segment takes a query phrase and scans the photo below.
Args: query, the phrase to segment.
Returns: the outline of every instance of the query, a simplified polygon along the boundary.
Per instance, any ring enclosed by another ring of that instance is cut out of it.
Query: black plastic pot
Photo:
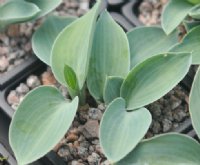
[[[127,3],[122,7],[121,11],[125,18],[133,24],[135,24],[137,26],[142,26],[143,24],[139,21],[138,16],[139,12],[138,9],[142,1],[140,0],[134,0],[132,1],[131,1]]]
[[[121,18],[122,16],[124,20],[130,24],[132,24],[132,26],[139,26],[143,24],[138,20],[137,14],[138,16],[138,12],[137,10],[139,6],[142,1],[140,0],[106,0],[108,1],[108,5],[107,8],[109,12],[114,12],[120,15]],[[119,19],[118,17],[117,20]],[[130,30],[129,28],[128,30]]]
[[[34,55],[27,59],[27,61],[29,62],[25,63],[20,64],[22,65],[17,66],[12,70],[9,71],[5,73],[0,76],[0,90],[2,90],[10,83],[14,80],[15,80],[16,77],[15,77],[17,74],[18,73],[22,70],[30,64],[28,63],[31,63],[36,59]]]

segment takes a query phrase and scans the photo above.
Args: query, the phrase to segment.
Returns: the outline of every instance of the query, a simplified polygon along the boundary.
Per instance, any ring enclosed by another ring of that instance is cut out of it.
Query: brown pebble
[[[99,124],[97,120],[88,120],[86,124],[82,127],[82,131],[83,135],[87,138],[98,138],[99,136]]]
[[[16,37],[19,36],[20,32],[19,34],[19,25],[18,24],[14,24],[9,26],[7,31],[8,35],[12,37]]]
[[[74,147],[79,147],[80,145],[78,141],[75,141],[74,143]]]
[[[12,92],[11,90],[7,98],[8,102],[10,105],[14,104],[18,104],[19,102],[19,98],[16,92],[17,91],[12,90]]]
[[[78,136],[74,134],[69,134],[66,139],[67,139],[68,142],[73,142],[77,140],[78,140]]]
[[[48,72],[44,72],[41,77],[42,84],[45,85],[55,85],[56,84],[56,80],[52,73]]]

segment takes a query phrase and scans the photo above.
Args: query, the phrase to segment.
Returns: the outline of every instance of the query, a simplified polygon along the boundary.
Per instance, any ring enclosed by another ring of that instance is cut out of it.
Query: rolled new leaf
[[[129,46],[127,38],[125,33],[121,27],[114,21],[107,11],[104,11],[101,15],[97,23],[93,42],[92,53],[91,57],[87,82],[88,87],[91,94],[96,100],[98,100],[102,101],[103,99],[103,95],[106,78],[108,76],[110,76],[125,77],[128,73],[130,69],[130,61]]]
[[[180,82],[184,77],[187,73],[192,62],[192,58],[190,53],[167,53],[165,54],[158,55],[150,58],[141,63],[131,70],[131,71],[125,79],[122,85],[121,90],[121,95],[126,101],[126,106],[128,110],[131,110],[143,107],[157,100],[166,94]]]
[[[193,4],[185,0],[170,0],[164,9],[161,19],[161,21],[162,27],[167,34],[170,34],[184,19],[189,13],[194,6]]]
[[[192,54],[192,64],[200,64],[200,47],[197,45],[200,45],[200,26],[198,26],[194,28],[190,31],[189,32],[183,39],[181,43],[174,46],[170,51],[173,52],[188,52]]]
[[[64,73],[65,78],[67,85],[68,83],[68,90],[70,94],[71,97],[73,98],[79,95],[80,91],[80,89],[78,85],[78,81],[75,73],[72,68],[66,65],[65,64]]]
[[[106,157],[113,163],[117,162],[123,158],[132,151],[144,136],[146,133],[150,125],[152,120],[150,112],[146,109],[142,108],[136,111],[128,112],[126,110],[126,104],[124,99],[122,98],[118,98],[111,102],[103,116],[100,126],[100,144],[103,150]]]
[[[193,126],[199,138],[200,136],[200,108],[199,110],[200,104],[200,70],[199,68],[194,79],[193,86],[192,84],[192,89],[190,95],[189,106],[189,110],[191,117]]]
[[[36,16],[40,11],[40,9],[34,4],[24,1],[9,1],[1,6],[0,7],[0,28],[3,28],[8,25],[11,24],[23,22],[30,20],[36,17]]]
[[[62,139],[69,128],[73,120],[77,110],[78,106],[78,98],[76,98],[71,102],[65,99],[56,88],[48,86],[39,87],[34,90],[27,95],[24,99],[15,113],[10,126],[9,133],[9,140],[19,165],[23,165],[28,164],[40,158],[46,154]]]
[[[186,0],[191,3],[196,4],[200,3],[200,0]]]
[[[49,16],[46,20],[34,34],[32,38],[32,47],[34,52],[37,56],[37,57],[48,65],[50,65],[50,58],[51,52],[53,45],[54,42],[59,33],[67,26],[72,23],[75,19],[76,18],[70,17],[53,16]]]
[[[38,13],[37,18],[41,17],[45,15],[57,7],[62,1],[63,0],[25,0],[32,3],[38,6],[41,10],[39,14]]]
[[[103,96],[105,104],[107,105],[111,102],[118,97],[120,97],[120,89],[124,79],[119,77],[112,77],[110,76],[106,78],[106,80],[104,90]]]
[[[78,81],[79,88],[82,89],[84,85],[88,71],[90,57],[93,39],[93,35],[96,23],[96,21],[100,4],[100,2],[97,2],[97,3],[87,14],[80,18],[75,21],[64,29],[59,35],[54,43],[52,52],[51,57],[51,66],[54,74],[57,79],[61,84],[69,86],[66,83],[64,73],[64,68],[66,65],[73,69]]]
[[[154,137],[151,139],[145,140],[138,145],[133,151],[122,160],[116,163],[116,165],[199,165],[200,163],[200,159],[199,155],[200,151],[200,146],[198,142],[191,138],[184,135],[171,133],[169,134],[161,135]]]
[[[176,31],[175,31],[169,35],[166,35],[162,28],[154,26],[150,26],[152,27],[142,27],[136,28],[131,31],[127,33],[127,36],[129,41],[131,57],[131,68],[135,67],[136,65],[153,56],[159,54],[167,52],[173,46],[178,42]]]

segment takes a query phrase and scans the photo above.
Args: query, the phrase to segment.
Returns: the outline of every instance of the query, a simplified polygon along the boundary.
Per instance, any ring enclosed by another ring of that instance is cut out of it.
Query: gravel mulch
[[[160,24],[161,20],[160,17],[161,19],[161,15],[164,5],[169,1],[167,0],[143,0],[143,1],[140,6],[139,9],[139,15],[138,17],[140,21],[144,24],[148,26],[149,25],[156,25]]]

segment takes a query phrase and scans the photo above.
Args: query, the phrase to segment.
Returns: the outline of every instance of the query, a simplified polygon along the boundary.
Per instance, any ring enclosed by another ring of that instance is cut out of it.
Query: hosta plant
[[[143,27],[134,29],[126,34],[122,29],[112,18],[106,10],[100,11],[101,1],[97,1],[93,8],[85,15],[80,18],[69,18],[54,16],[50,16],[36,32],[33,36],[32,41],[33,49],[36,55],[44,62],[51,67],[54,74],[57,80],[68,89],[71,99],[64,98],[56,88],[49,86],[43,86],[35,89],[28,94],[18,108],[12,120],[9,133],[10,143],[19,165],[24,165],[32,162],[40,158],[52,149],[62,138],[68,130],[79,107],[85,104],[87,100],[84,90],[88,89],[90,94],[96,101],[105,103],[107,107],[100,124],[100,143],[105,155],[112,164],[127,165],[133,164],[144,165],[171,165],[176,164],[195,165],[200,164],[199,154],[200,146],[196,141],[186,136],[173,133],[155,137],[154,138],[142,141],[152,121],[151,113],[144,107],[163,96],[180,82],[187,73],[192,62],[192,53],[187,51],[169,51],[178,43],[176,31],[167,36],[160,27]]]
[[[0,29],[5,27],[10,24],[19,23],[35,19],[45,15],[59,5],[62,1],[63,0],[50,0],[52,1],[46,0],[7,0],[5,3],[1,4],[0,5]]]
[[[162,25],[164,30],[168,35],[171,31],[172,32],[182,21],[185,26],[187,33],[181,41],[181,42],[177,44],[169,50],[172,52],[190,52],[192,56],[192,64],[199,65],[200,63],[200,25],[199,21],[200,17],[200,1],[198,0],[184,0],[186,1],[178,0],[170,0],[168,4],[167,4],[163,13],[162,21]],[[200,113],[199,109],[200,103],[199,98],[200,100],[200,78],[199,80],[200,73],[199,69],[198,69],[191,89],[189,107],[191,117],[194,129],[200,138]],[[172,13],[177,16],[171,16]]]

